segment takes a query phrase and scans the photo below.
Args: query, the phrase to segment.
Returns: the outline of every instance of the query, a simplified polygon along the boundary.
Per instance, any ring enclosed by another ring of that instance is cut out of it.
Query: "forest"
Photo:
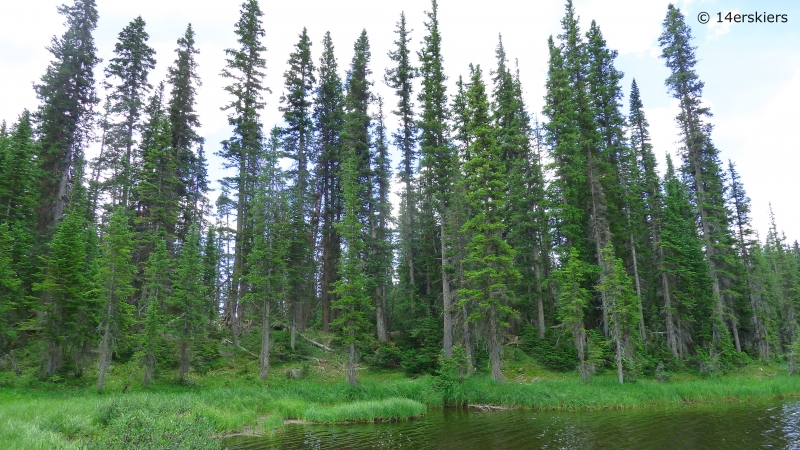
[[[545,370],[578,373],[583,380],[611,372],[619,383],[684,371],[712,376],[752,363],[779,363],[795,374],[800,347],[800,244],[789,243],[772,216],[767,236],[759,236],[751,222],[750,201],[733,161],[723,162],[714,143],[690,26],[679,8],[668,5],[658,41],[669,74],[663,87],[681,106],[674,122],[680,157],[659,168],[650,133],[636,80],[626,85],[598,24],[581,31],[572,0],[567,0],[559,34],[548,39],[549,58],[543,111],[527,109],[518,70],[499,39],[494,67],[472,65],[449,92],[436,0],[431,1],[418,51],[403,13],[397,20],[388,68],[372,68],[370,40],[365,29],[353,44],[353,61],[339,62],[330,32],[317,44],[303,28],[288,61],[290,69],[268,87],[262,10],[257,0],[245,0],[234,28],[238,46],[226,50],[224,76],[230,139],[210,144],[199,134],[197,49],[191,24],[179,38],[166,80],[150,79],[157,60],[142,16],[122,28],[103,74],[93,36],[99,18],[95,0],[77,0],[60,8],[67,30],[50,43],[51,62],[34,87],[40,103],[0,127],[0,370],[10,377],[27,374],[48,382],[90,378],[100,392],[115,367],[126,365],[145,386],[161,378],[181,383],[225,365],[232,350],[258,362],[257,378],[267,379],[271,363],[309,359],[309,349],[343,354],[343,377],[355,387],[361,367],[463,380],[482,373],[498,382],[508,378],[507,351],[520,349]],[[233,173],[212,193],[205,148],[211,147]],[[264,92],[280,91],[281,124],[263,124]],[[384,99],[374,93],[374,83],[387,83],[396,96]],[[392,187],[399,187],[399,209],[391,204]],[[387,129],[387,115],[397,118],[398,129]],[[313,45],[321,45],[320,60],[312,58]]]

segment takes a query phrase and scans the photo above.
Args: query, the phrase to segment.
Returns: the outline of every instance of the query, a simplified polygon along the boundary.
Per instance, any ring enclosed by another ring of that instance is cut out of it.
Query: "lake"
[[[222,443],[232,449],[369,449],[376,448],[481,450],[486,449],[757,449],[800,449],[800,401],[773,401],[749,403],[722,403],[677,407],[585,412],[542,412],[514,410],[506,411],[488,411],[456,409],[432,410],[424,418],[396,423],[321,425],[290,424],[273,437],[249,436],[231,437]]]

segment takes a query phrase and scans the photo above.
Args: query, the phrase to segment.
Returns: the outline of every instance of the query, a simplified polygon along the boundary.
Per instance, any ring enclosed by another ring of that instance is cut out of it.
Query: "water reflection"
[[[577,413],[516,411],[490,412],[451,409],[432,411],[423,419],[401,423],[344,425],[290,425],[273,438],[255,437],[234,437],[223,443],[230,449],[449,449],[461,450],[482,449],[767,449],[800,449],[800,401],[759,403],[737,403],[640,410],[586,412]]]

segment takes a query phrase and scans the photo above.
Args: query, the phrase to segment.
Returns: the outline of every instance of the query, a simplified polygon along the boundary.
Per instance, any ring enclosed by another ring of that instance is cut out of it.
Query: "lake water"
[[[244,436],[229,438],[223,443],[231,449],[370,449],[374,448],[429,449],[656,449],[800,449],[800,401],[783,401],[779,402],[732,403],[637,410],[582,412],[485,411],[450,409],[430,411],[423,419],[395,423],[332,425],[287,425],[284,431],[272,437]]]

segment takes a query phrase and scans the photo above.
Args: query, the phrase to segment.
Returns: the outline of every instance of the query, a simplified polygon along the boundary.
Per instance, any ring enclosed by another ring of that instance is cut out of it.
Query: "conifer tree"
[[[376,329],[378,341],[389,341],[387,297],[392,278],[392,256],[393,250],[391,224],[392,220],[391,213],[392,206],[390,202],[389,195],[391,172],[383,110],[383,100],[379,95],[376,99],[378,110],[373,119],[375,125],[373,133],[374,137],[373,195],[374,199],[371,206],[370,225],[371,256],[369,269],[375,294]]]
[[[197,70],[196,56],[200,52],[195,47],[195,34],[190,23],[183,36],[178,39],[177,57],[173,66],[168,69],[168,78],[171,88],[168,109],[172,149],[176,157],[177,172],[180,183],[179,195],[180,203],[179,223],[176,230],[168,230],[169,233],[175,233],[179,240],[183,240],[190,226],[199,216],[199,204],[203,197],[205,165],[202,154],[203,139],[196,133],[200,125],[199,118],[195,108],[197,89],[201,84]]]
[[[334,283],[338,278],[338,268],[341,251],[341,237],[334,224],[340,220],[342,212],[341,188],[341,161],[340,134],[342,130],[344,117],[343,85],[339,76],[332,40],[328,31],[322,41],[323,51],[319,64],[319,84],[316,90],[313,116],[318,152],[316,156],[316,176],[317,190],[321,196],[321,264],[320,283],[322,331],[330,331],[331,315],[331,304],[334,297],[332,293]]]
[[[400,289],[409,304],[413,304],[416,288],[415,259],[415,223],[416,207],[415,175],[417,167],[417,152],[416,148],[417,126],[414,116],[413,91],[413,79],[417,77],[417,71],[411,64],[408,45],[411,40],[406,24],[405,13],[401,12],[400,20],[396,25],[397,40],[393,42],[397,48],[387,54],[395,66],[386,69],[385,78],[387,85],[393,89],[398,98],[397,109],[391,112],[399,119],[400,127],[392,136],[394,144],[401,154],[401,159],[398,167],[400,182],[404,184],[402,194],[401,215],[399,219],[400,261],[398,272],[401,285]]]
[[[348,347],[348,360],[346,372],[348,382],[354,386],[358,384],[356,369],[357,357],[357,346],[369,339],[369,323],[366,316],[372,307],[367,290],[368,283],[365,260],[366,246],[364,242],[365,231],[361,218],[363,191],[362,185],[358,182],[359,172],[358,165],[359,159],[356,146],[350,146],[343,170],[343,186],[344,214],[342,220],[336,224],[346,244],[345,252],[340,262],[339,272],[342,277],[334,283],[334,292],[337,296],[333,305],[339,312],[339,317],[331,324],[339,330],[342,343]]]
[[[93,224],[87,221],[87,198],[82,186],[78,181],[82,179],[82,161],[78,162],[76,182],[66,216],[60,223],[49,245],[49,252],[44,259],[42,282],[34,284],[34,290],[43,294],[40,306],[41,328],[47,349],[43,373],[47,378],[57,374],[64,366],[65,360],[71,363],[75,374],[82,373],[91,338],[97,325],[98,302],[95,291],[94,263],[96,236]]]
[[[606,293],[609,310],[610,326],[610,336],[615,348],[615,360],[617,368],[619,384],[624,384],[623,359],[629,359],[635,348],[634,342],[638,340],[635,334],[640,322],[639,314],[641,310],[639,298],[634,290],[633,281],[624,269],[622,258],[615,258],[612,244],[608,243],[602,252],[601,256],[612,268],[608,276],[602,279],[597,289]]]
[[[137,223],[136,228],[139,233],[137,240],[141,243],[141,248],[137,250],[137,261],[146,261],[157,240],[165,238],[168,250],[172,253],[180,205],[181,181],[179,177],[178,158],[172,146],[172,132],[169,117],[163,101],[164,85],[162,82],[150,100],[146,109],[147,118],[143,127],[141,149],[141,163],[137,169],[136,202]]]
[[[219,306],[216,302],[218,289],[219,277],[219,265],[221,256],[217,236],[217,231],[215,225],[210,225],[205,237],[203,249],[203,284],[205,289],[208,294],[207,298],[208,302],[205,309],[213,321]]]
[[[127,301],[134,291],[132,283],[136,269],[131,258],[132,240],[132,233],[130,229],[128,216],[124,206],[119,206],[113,212],[103,236],[100,255],[98,259],[97,286],[101,302],[105,300],[105,313],[101,322],[103,334],[100,346],[100,364],[98,382],[98,392],[102,392],[105,375],[110,365],[115,342],[121,335],[126,325],[133,320],[131,306]]]
[[[36,255],[36,209],[39,198],[37,179],[37,158],[38,147],[34,137],[34,131],[30,112],[24,111],[8,131],[4,121],[0,130],[0,225],[5,227],[8,240],[2,251],[9,265],[5,268],[7,274],[14,273],[13,278],[7,279],[10,284],[3,295],[7,301],[6,308],[7,318],[11,324],[27,319],[30,312],[24,301],[31,294],[31,289],[38,266]]]
[[[702,245],[695,226],[695,211],[689,200],[689,195],[684,184],[677,176],[670,157],[667,154],[667,170],[664,180],[664,205],[660,244],[663,250],[662,270],[668,278],[670,295],[665,297],[665,318],[675,322],[666,322],[667,337],[673,336],[674,342],[668,340],[668,345],[678,357],[689,353],[692,342],[702,345],[710,343],[715,319],[713,313],[713,294],[708,274],[708,263],[703,258]]]
[[[227,160],[226,166],[237,168],[237,175],[232,182],[237,190],[236,215],[236,227],[233,272],[224,312],[224,320],[236,340],[239,330],[238,302],[240,296],[245,295],[245,286],[244,267],[250,238],[248,211],[248,205],[253,196],[252,189],[257,168],[255,160],[263,144],[263,135],[260,120],[260,111],[264,108],[263,91],[268,90],[263,84],[266,64],[263,54],[266,50],[261,41],[265,35],[261,18],[263,14],[256,0],[247,0],[241,5],[240,18],[234,29],[239,47],[226,49],[226,66],[221,73],[223,77],[231,80],[231,84],[225,87],[226,91],[235,98],[221,109],[229,111],[228,122],[233,128],[233,136],[222,143],[223,147],[219,155]]]
[[[16,333],[12,320],[9,319],[15,306],[17,299],[20,295],[21,280],[15,272],[12,257],[11,250],[13,247],[13,239],[7,222],[0,222],[0,350],[7,351],[9,344],[13,339]]]
[[[671,93],[680,103],[680,113],[676,118],[680,131],[683,161],[682,171],[690,177],[692,194],[698,216],[705,249],[715,306],[714,346],[721,345],[721,341],[728,339],[732,330],[736,336],[735,318],[730,316],[725,304],[721,279],[725,270],[725,258],[731,249],[727,248],[728,235],[728,212],[724,206],[722,172],[717,150],[710,139],[711,126],[705,119],[711,115],[709,109],[702,105],[702,91],[704,84],[693,69],[696,63],[695,48],[691,46],[691,30],[687,25],[680,10],[670,3],[659,40],[662,49],[662,55],[671,74],[665,82]],[[724,320],[728,317],[732,318],[730,330]]]
[[[753,341],[761,359],[769,359],[769,338],[766,323],[768,319],[768,313],[765,302],[764,295],[763,276],[758,268],[753,265],[751,248],[759,244],[754,237],[750,215],[750,200],[745,191],[738,173],[733,162],[729,160],[728,170],[730,187],[728,191],[728,202],[732,206],[733,218],[733,224],[735,229],[739,251],[739,256],[744,267],[744,274],[753,330]]]
[[[484,319],[486,326],[493,380],[502,381],[501,363],[502,339],[501,329],[508,325],[507,320],[516,313],[510,306],[513,302],[513,292],[511,288],[520,276],[513,266],[513,250],[503,238],[507,226],[503,222],[503,214],[506,186],[504,179],[505,167],[490,119],[489,104],[482,78],[480,66],[470,68],[472,72],[470,89],[467,93],[470,118],[468,128],[472,137],[470,148],[470,158],[464,165],[465,176],[464,181],[468,188],[466,198],[470,208],[471,216],[461,229],[472,235],[467,248],[468,253],[464,262],[466,269],[464,273],[467,288],[459,292],[463,297],[460,301],[472,304],[470,320]]]
[[[97,25],[98,15],[94,0],[75,0],[72,6],[59,6],[59,13],[66,18],[67,30],[61,38],[53,37],[51,45],[48,49],[54,58],[35,89],[41,104],[35,115],[40,143],[40,152],[37,156],[40,171],[39,175],[40,197],[37,213],[38,220],[37,229],[47,242],[55,231],[55,227],[62,217],[70,198],[70,190],[79,183],[76,167],[92,138],[93,107],[98,103],[95,88],[93,69],[100,61],[96,54],[92,33]]]
[[[634,238],[631,242],[631,249],[641,249],[642,256],[636,260],[642,262],[642,281],[649,280],[649,290],[645,281],[640,289],[642,303],[648,305],[647,311],[655,310],[655,292],[660,291],[665,303],[670,303],[669,284],[665,273],[657,269],[663,259],[663,248],[657,245],[660,240],[661,212],[663,206],[660,182],[656,169],[656,161],[650,141],[649,125],[645,116],[638,86],[634,78],[629,99],[630,106],[628,119],[629,129],[629,144],[631,152],[627,179],[631,179],[630,186],[635,187],[627,192],[633,197],[627,202],[634,208],[643,208],[642,215],[637,218],[638,214],[632,214],[629,231]],[[666,322],[672,323],[670,309],[665,309]],[[668,336],[667,342],[676,342],[673,337]],[[667,330],[668,335],[675,331],[671,326]],[[678,351],[673,347],[669,348],[675,352]],[[644,231],[641,226],[647,227]]]
[[[451,267],[448,257],[452,239],[448,217],[450,213],[449,206],[456,164],[454,151],[449,135],[446,84],[441,49],[442,41],[438,17],[438,1],[432,0],[430,11],[426,13],[428,20],[425,24],[427,34],[423,39],[423,47],[418,54],[420,61],[419,71],[421,86],[418,98],[421,110],[417,126],[419,133],[420,172],[425,174],[420,178],[422,201],[420,206],[421,214],[420,227],[421,240],[419,253],[425,259],[421,262],[425,269],[425,293],[431,306],[439,291],[433,288],[433,281],[440,277],[441,286],[443,321],[443,346],[446,359],[451,356],[453,341],[453,297],[451,287]]]
[[[105,71],[106,83],[111,89],[107,113],[117,116],[119,121],[113,124],[115,138],[119,141],[114,144],[121,152],[113,158],[118,161],[118,171],[113,176],[111,183],[116,186],[120,196],[119,202],[127,207],[133,180],[134,146],[136,145],[135,134],[141,128],[141,117],[146,104],[146,97],[152,87],[148,82],[148,74],[155,68],[154,49],[147,45],[149,36],[145,29],[145,21],[139,16],[132,21],[120,32],[114,49],[115,57],[111,59]]]
[[[181,382],[185,381],[191,364],[193,347],[196,342],[201,340],[206,330],[208,315],[203,313],[205,301],[205,291],[202,280],[202,259],[200,249],[200,238],[197,226],[192,224],[178,254],[172,276],[172,292],[167,301],[175,317],[171,321],[172,330],[177,339],[177,343],[179,355],[179,378]]]
[[[311,55],[311,42],[304,28],[288,62],[290,68],[284,74],[285,94],[280,98],[284,106],[280,106],[286,126],[282,131],[283,147],[286,156],[294,160],[294,167],[289,173],[293,184],[291,224],[294,231],[290,248],[290,309],[291,349],[295,348],[295,337],[297,326],[304,330],[306,313],[314,296],[313,232],[310,226],[311,219],[314,214],[314,199],[309,166],[313,162],[310,150],[313,127],[311,98],[316,80],[314,73],[315,69]]]
[[[166,311],[165,307],[170,294],[170,262],[165,239],[161,237],[155,244],[154,251],[150,253],[149,257],[145,264],[145,277],[144,292],[146,293],[143,307],[144,313],[142,319],[142,331],[140,347],[142,361],[144,368],[144,384],[148,385],[154,377],[158,353],[163,341],[163,323],[162,318]]]
[[[579,371],[584,381],[588,380],[589,374],[589,369],[586,362],[587,333],[585,327],[585,311],[591,299],[591,292],[584,286],[587,278],[595,268],[584,262],[575,248],[570,248],[565,264],[554,274],[559,286],[559,317],[566,329],[570,331],[574,339],[574,344],[578,352],[579,362]]]
[[[247,279],[252,288],[244,299],[254,303],[260,301],[261,329],[260,376],[262,380],[266,379],[269,369],[271,339],[270,330],[271,307],[285,303],[288,298],[288,260],[292,234],[292,230],[289,220],[290,207],[283,173],[278,165],[280,147],[277,129],[273,134],[263,153],[261,163],[262,170],[257,179],[252,206],[253,234],[253,248],[246,261],[248,266]]]

